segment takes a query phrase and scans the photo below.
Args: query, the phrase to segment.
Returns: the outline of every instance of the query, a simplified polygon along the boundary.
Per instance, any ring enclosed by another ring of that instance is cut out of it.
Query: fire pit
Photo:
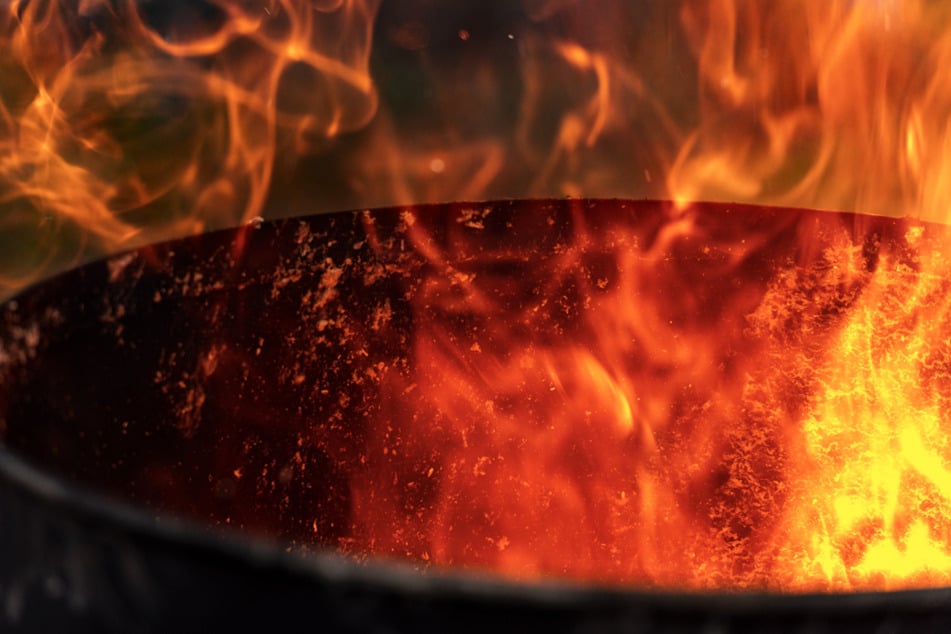
[[[0,629],[151,631],[291,626],[302,616],[338,631],[527,630],[947,629],[951,560],[949,221],[951,205],[951,12],[940,2],[752,2],[745,0],[602,0],[435,2],[428,0],[12,0],[0,20],[0,299],[0,370]]]
[[[204,623],[242,627],[312,617],[339,631],[504,630],[679,631],[684,629],[818,631],[883,627],[942,630],[949,625],[948,506],[944,430],[948,406],[947,227],[903,220],[737,205],[585,200],[539,200],[409,207],[278,220],[145,248],[77,269],[26,291],[5,306],[0,323],[1,522],[0,575],[7,624],[161,631]]]

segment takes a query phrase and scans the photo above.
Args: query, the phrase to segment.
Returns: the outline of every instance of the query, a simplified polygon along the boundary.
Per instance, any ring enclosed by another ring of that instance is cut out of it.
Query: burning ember
[[[27,248],[2,254],[3,287],[12,290],[83,256],[320,206],[354,208],[460,199],[559,198],[525,203],[480,203],[339,215],[277,225],[272,252],[254,246],[271,228],[241,230],[234,244],[182,256],[163,246],[110,261],[101,312],[50,306],[40,317],[9,307],[0,346],[0,422],[8,443],[78,478],[85,468],[74,432],[30,437],[18,421],[32,406],[16,394],[35,379],[33,367],[88,376],[90,371],[41,360],[73,318],[128,368],[140,365],[155,413],[89,391],[84,407],[117,424],[115,446],[143,438],[134,466],[119,460],[99,485],[150,505],[344,552],[487,570],[524,580],[545,577],[687,589],[876,590],[951,584],[951,234],[945,225],[951,204],[951,9],[935,2],[745,2],[690,0],[658,7],[606,2],[597,17],[573,0],[528,1],[500,34],[458,7],[433,22],[426,2],[399,18],[375,1],[11,2],[0,17],[0,221]],[[185,476],[167,462],[140,455],[146,445],[214,447],[216,457]],[[387,63],[414,68],[424,100],[386,77]],[[45,419],[70,421],[82,415],[77,394],[43,411]],[[565,200],[565,196],[657,197],[671,204]],[[143,332],[170,322],[178,340],[149,343]],[[147,321],[169,309],[192,320]],[[370,64],[374,42],[394,56]],[[147,287],[146,304],[127,304]],[[803,212],[789,206],[850,212]]]
[[[785,590],[887,588],[946,583],[951,579],[951,482],[946,421],[951,411],[947,229],[886,221],[744,208],[663,213],[649,205],[577,203],[564,215],[527,212],[495,219],[492,206],[464,209],[448,222],[407,211],[403,219],[410,252],[426,262],[410,288],[413,322],[406,360],[382,368],[380,415],[370,427],[366,471],[353,490],[357,550],[454,565],[477,565],[522,578],[552,575],[673,587],[710,588],[761,587]]]

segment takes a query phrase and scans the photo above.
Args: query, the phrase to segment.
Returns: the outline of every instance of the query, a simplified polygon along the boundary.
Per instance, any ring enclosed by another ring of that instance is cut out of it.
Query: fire
[[[663,587],[758,588],[787,591],[877,589],[947,584],[951,578],[951,474],[946,424],[951,404],[949,265],[943,249],[951,234],[942,227],[857,217],[809,216],[742,208],[721,216],[702,205],[682,211],[579,201],[568,218],[553,206],[506,215],[490,204],[465,210],[454,218],[404,215],[404,237],[374,240],[380,259],[400,261],[402,249],[426,263],[407,289],[414,316],[412,347],[401,363],[385,370],[380,406],[353,490],[351,550],[496,571],[519,578],[558,576]],[[525,245],[527,235],[538,235],[539,245]]]
[[[947,106],[951,100],[944,72],[951,47],[948,9],[930,2],[887,2],[779,3],[765,11],[755,2],[690,3],[682,13],[692,46],[697,50],[700,79],[700,124],[688,137],[669,176],[672,193],[678,200],[715,197],[900,216],[906,215],[946,222],[949,199]]]
[[[518,18],[498,32],[468,22],[437,24],[387,14],[377,0],[149,2],[96,0],[71,3],[20,0],[0,12],[0,215],[6,231],[25,236],[26,248],[0,256],[1,288],[13,289],[83,256],[295,210],[303,196],[351,207],[505,197],[657,197],[676,201],[664,214],[638,224],[591,216],[580,202],[566,234],[525,242],[532,229],[493,228],[491,207],[475,205],[446,230],[406,212],[402,246],[426,260],[424,275],[413,288],[414,332],[403,369],[382,369],[381,416],[368,442],[366,472],[353,480],[353,551],[490,569],[522,579],[553,575],[666,587],[801,590],[886,589],[951,583],[951,318],[948,232],[917,222],[884,224],[872,214],[948,224],[951,194],[951,7],[924,0],[818,1],[685,0],[675,3],[604,2],[597,14],[574,0],[526,0]],[[795,245],[778,262],[770,252],[785,220],[711,223],[698,199],[866,213],[796,225]],[[371,45],[380,42],[425,70],[409,88],[371,69]],[[445,55],[437,48],[441,27],[449,34]]]
[[[9,232],[21,232],[33,248],[2,257],[1,289],[21,286],[45,271],[105,251],[246,222],[262,213],[282,151],[292,157],[344,132],[363,126],[376,112],[376,92],[367,70],[376,0],[355,0],[347,3],[282,0],[144,3],[134,0],[65,2],[14,0],[0,10],[0,126],[0,214]]]

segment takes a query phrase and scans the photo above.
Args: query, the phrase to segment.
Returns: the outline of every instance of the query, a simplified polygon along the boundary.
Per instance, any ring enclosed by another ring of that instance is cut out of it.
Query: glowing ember
[[[404,365],[381,367],[382,410],[371,426],[365,473],[354,484],[354,549],[448,565],[483,567],[521,578],[553,575],[605,581],[694,588],[764,587],[784,590],[890,588],[951,582],[951,450],[948,445],[951,266],[943,252],[949,236],[945,230],[849,217],[806,216],[742,209],[715,216],[695,210],[638,216],[621,205],[576,205],[569,216],[550,211],[495,217],[491,206],[467,208],[447,221],[407,211],[398,241],[426,261],[410,289],[414,327]],[[392,238],[376,247],[386,259],[395,258]]]

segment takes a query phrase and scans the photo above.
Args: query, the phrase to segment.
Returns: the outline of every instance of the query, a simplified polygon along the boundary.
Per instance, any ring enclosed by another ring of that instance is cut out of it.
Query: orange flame
[[[951,43],[948,8],[934,2],[885,2],[773,3],[768,10],[753,2],[690,3],[683,8],[684,24],[697,54],[701,81],[700,126],[690,135],[668,177],[673,195],[683,201],[710,196],[890,215],[910,215],[945,222],[948,208],[948,121],[945,115],[951,100],[945,75]]]
[[[695,199],[738,200],[948,221],[951,93],[946,89],[951,19],[948,9],[924,2],[758,3],[714,0],[681,3],[678,18],[696,62],[697,100],[692,109],[665,102],[672,88],[649,80],[652,70],[619,53],[632,36],[630,22],[599,18],[600,45],[528,34],[524,47],[525,91],[515,145],[533,166],[528,193],[637,195],[659,174],[679,208],[651,242],[625,226],[560,243],[540,279],[513,281],[475,273],[484,262],[529,257],[520,249],[468,257],[466,237],[437,249],[431,236],[409,222],[411,241],[435,271],[420,291],[411,377],[394,379],[392,402],[411,397],[419,406],[390,405],[379,450],[391,457],[358,489],[357,522],[366,550],[448,564],[488,567],[520,578],[550,574],[681,587],[762,587],[786,590],[892,588],[951,582],[951,456],[947,448],[947,237],[924,241],[919,226],[879,254],[875,235],[858,230],[859,242],[834,233],[830,243],[803,233],[801,263],[772,281],[762,297],[743,276],[744,266],[767,246],[754,235],[725,239],[706,228],[690,206]],[[589,96],[566,108],[540,151],[536,127],[551,106],[550,68],[584,76]],[[708,244],[692,278],[679,278],[664,267],[683,242]],[[727,273],[749,292],[714,300],[697,288]],[[535,4],[533,16],[584,20],[574,2]],[[407,501],[406,485],[436,488],[434,512]],[[622,155],[615,144],[642,140],[649,149]],[[506,296],[538,298],[513,313]],[[592,275],[588,260],[606,258],[604,277]],[[726,352],[750,345],[748,335],[764,347],[725,358]],[[491,210],[474,208],[469,226]],[[393,471],[395,490],[378,484]],[[412,465],[430,465],[422,479]],[[635,137],[649,119],[655,128]]]
[[[0,213],[8,229],[28,235],[32,249],[14,253],[0,283],[7,288],[20,285],[49,266],[82,256],[85,249],[99,252],[171,236],[238,224],[262,213],[279,151],[299,154],[315,143],[366,124],[376,110],[376,95],[367,70],[376,0],[341,2],[274,0],[264,2],[140,3],[132,0],[68,3],[22,0],[8,3],[0,16],[0,50],[4,50],[0,98],[0,190]],[[37,245],[34,227],[48,239]]]
[[[668,197],[678,206],[650,238],[619,224],[588,233],[580,207],[573,240],[550,245],[544,273],[528,281],[507,278],[502,264],[531,257],[524,247],[496,250],[500,274],[477,276],[407,216],[407,239],[433,270],[419,288],[413,374],[390,377],[382,397],[392,414],[411,393],[420,403],[416,418],[389,420],[376,448],[388,456],[442,452],[423,473],[434,481],[435,517],[404,517],[386,504],[410,495],[399,481],[400,459],[384,464],[393,486],[357,483],[356,515],[365,549],[447,563],[482,564],[513,575],[560,574],[688,587],[883,588],[951,582],[951,449],[947,448],[950,270],[944,247],[914,228],[870,265],[875,239],[801,237],[800,260],[759,294],[743,286],[749,260],[770,246],[766,237],[726,235],[705,225],[691,203],[704,199],[852,211],[948,222],[951,198],[951,7],[925,0],[822,1],[685,0],[675,3],[604,2],[596,11],[576,0],[526,0],[523,13],[500,30],[392,16],[380,39],[424,69],[407,85],[369,72],[378,0],[284,0],[147,3],[95,0],[72,3],[18,0],[0,12],[0,216],[12,246],[0,258],[0,286],[9,290],[88,253],[246,221],[273,209],[275,170],[322,153],[344,168],[349,206],[514,196]],[[674,269],[668,254],[684,245],[702,244],[694,271]],[[738,279],[726,296],[710,296],[704,282],[709,277]],[[476,205],[460,226],[477,231],[487,212]],[[700,523],[691,548],[670,537]],[[407,116],[401,100],[425,108],[425,116]],[[330,142],[355,130],[350,150]],[[517,311],[506,296],[534,298]],[[445,55],[432,42],[451,32]],[[759,347],[738,353],[752,332]],[[718,496],[702,498],[715,479]],[[459,319],[479,327],[460,332]]]
[[[946,422],[951,411],[951,373],[948,362],[951,268],[943,250],[951,234],[940,227],[862,219],[852,228],[832,214],[801,220],[787,209],[756,221],[748,210],[717,216],[703,206],[634,215],[623,203],[592,205],[579,201],[568,223],[553,207],[508,220],[503,237],[493,204],[471,207],[445,225],[405,212],[403,238],[377,247],[385,261],[404,251],[423,258],[429,273],[410,286],[415,331],[405,359],[383,372],[381,403],[353,488],[353,551],[497,571],[520,579],[549,576],[686,588],[763,588],[783,591],[881,589],[948,584],[951,578],[951,463]]]

